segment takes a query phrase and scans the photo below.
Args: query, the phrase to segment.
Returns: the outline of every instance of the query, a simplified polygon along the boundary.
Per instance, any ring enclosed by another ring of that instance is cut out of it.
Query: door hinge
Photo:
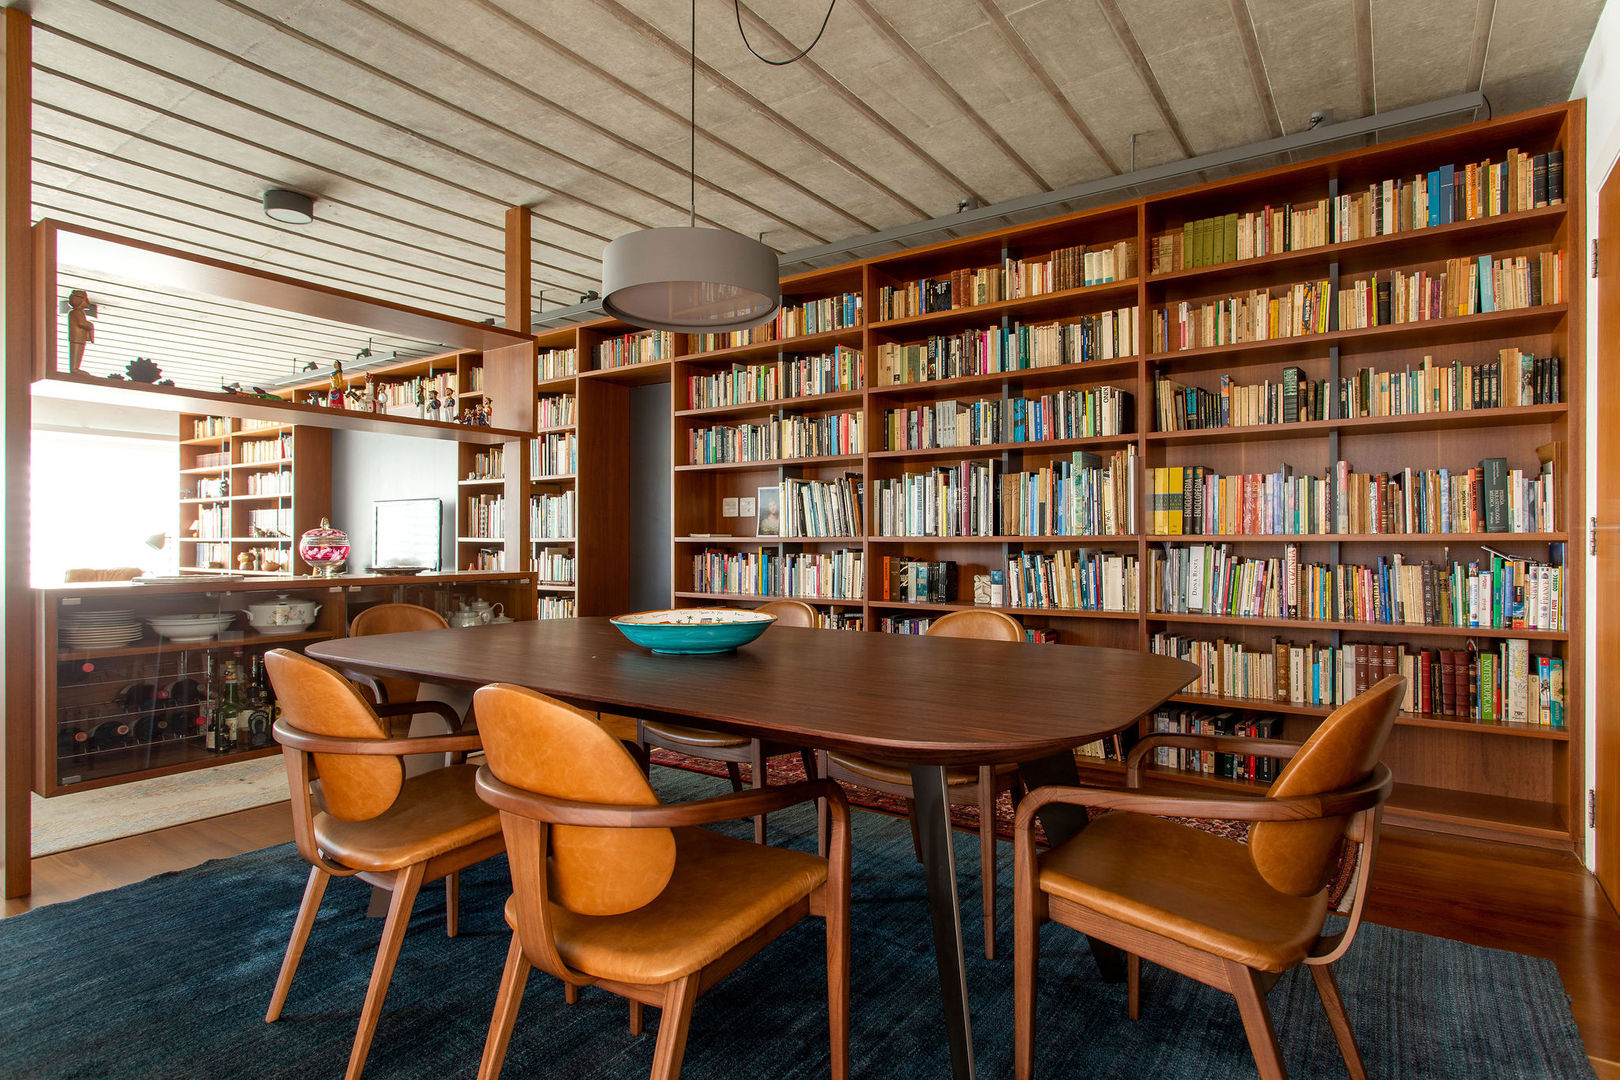
[[[1587,828],[1595,828],[1597,819],[1597,806],[1596,793],[1595,789],[1589,789],[1587,793]]]
[[[1598,239],[1594,237],[1591,241],[1591,269],[1590,276],[1595,279],[1599,277],[1599,258]]]

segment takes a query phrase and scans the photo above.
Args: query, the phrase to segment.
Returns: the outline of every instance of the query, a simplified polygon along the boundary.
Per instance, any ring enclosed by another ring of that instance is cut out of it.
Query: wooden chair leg
[[[447,875],[445,879],[446,905],[446,931],[449,938],[457,937],[459,925],[459,870]]]
[[[1247,1036],[1261,1080],[1286,1080],[1286,1073],[1272,1020],[1265,1000],[1264,983],[1260,974],[1240,964],[1228,962],[1227,967],[1230,988],[1237,1002]]]
[[[1135,1021],[1140,1019],[1140,988],[1141,958],[1135,954],[1126,954],[1127,1001],[1128,1015],[1131,1020]]]
[[[573,1005],[578,1002],[580,989],[577,985],[570,983],[564,983],[565,1004],[569,1005]]]
[[[994,960],[995,948],[996,881],[995,791],[993,770],[989,767],[980,767],[979,772],[978,806],[980,817],[980,848],[984,943],[985,957]]]
[[[844,867],[834,867],[824,894],[825,902],[828,996],[831,1073],[832,1080],[847,1080],[849,1072],[850,910],[847,874]]]
[[[279,1019],[295,973],[329,880],[331,876],[319,867],[312,866],[295,924],[266,1015],[266,1022],[273,1022]]]
[[[827,857],[830,827],[830,813],[826,799],[818,798],[816,802],[817,826],[817,853],[822,857]],[[825,751],[816,751],[815,757],[820,775],[828,775],[829,771],[828,757]]]
[[[640,1036],[644,1029],[644,1005],[640,1001],[629,999],[629,1031],[632,1036]]]
[[[1326,964],[1309,964],[1310,970],[1339,1045],[1351,1080],[1366,1080],[1367,1074],[1352,1031],[1347,1013],[1330,966]]]
[[[393,884],[392,897],[371,979],[363,1006],[356,1038],[346,1074],[346,1080],[359,1080],[380,1015],[412,910],[425,873],[426,863],[418,863],[399,871]]]
[[[914,856],[918,862],[922,862],[921,844],[919,828],[917,821],[915,799],[907,798],[904,803],[914,849]]]
[[[1015,887],[1014,908],[1014,1026],[1015,1080],[1031,1080],[1035,1042],[1035,1000],[1039,961],[1039,926],[1035,913],[1035,903],[1032,895],[1022,895]]]
[[[727,773],[733,792],[739,792],[743,790],[743,784],[739,763],[727,761],[726,764]]]
[[[819,773],[815,755],[810,749],[800,749],[799,755],[807,780],[813,781],[819,779]]]
[[[530,968],[518,935],[514,931],[503,971],[491,1023],[478,1073],[478,1080],[497,1080],[501,1071],[516,1017],[519,1009]],[[577,988],[565,983],[568,990],[577,995]]]
[[[651,1080],[676,1080],[680,1071],[692,1010],[698,995],[700,971],[672,982],[665,987],[665,996],[660,1018],[654,1060],[651,1072]]]
[[[763,744],[758,738],[750,741],[751,769],[750,784],[753,789],[760,789],[766,786],[766,763]],[[766,818],[764,814],[754,816],[755,834],[754,840],[756,844],[764,845],[766,841]]]

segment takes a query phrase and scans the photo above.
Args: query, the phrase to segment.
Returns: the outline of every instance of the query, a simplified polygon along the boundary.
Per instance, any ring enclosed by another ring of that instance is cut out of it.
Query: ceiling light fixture
[[[283,189],[269,189],[264,192],[262,198],[263,210],[267,217],[279,222],[291,224],[307,224],[312,222],[314,201],[311,197],[294,191]]]
[[[688,226],[649,229],[622,236],[610,242],[602,255],[603,308],[608,314],[639,327],[688,333],[726,332],[754,326],[771,319],[780,305],[778,253],[764,244],[737,233],[695,225],[696,0],[692,0],[690,205]]]

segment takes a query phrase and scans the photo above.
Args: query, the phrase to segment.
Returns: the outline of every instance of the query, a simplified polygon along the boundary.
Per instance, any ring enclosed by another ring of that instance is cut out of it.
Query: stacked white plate
[[[130,610],[97,610],[99,611],[63,612],[58,618],[60,642],[67,648],[80,650],[117,647],[137,642],[143,635],[140,621]]]
[[[231,625],[235,618],[235,612],[218,613],[180,614],[148,617],[146,621],[159,636],[178,642],[196,642],[210,640]]]

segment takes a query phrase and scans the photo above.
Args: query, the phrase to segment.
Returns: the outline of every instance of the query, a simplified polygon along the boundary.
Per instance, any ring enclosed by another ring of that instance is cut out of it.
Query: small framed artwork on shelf
[[[779,486],[771,486],[758,488],[756,535],[763,537],[767,536],[776,537],[781,536],[781,490]]]

